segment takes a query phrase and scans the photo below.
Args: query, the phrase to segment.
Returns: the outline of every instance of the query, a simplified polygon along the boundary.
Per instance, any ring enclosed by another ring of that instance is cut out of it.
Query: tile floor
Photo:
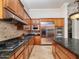
[[[31,54],[29,59],[54,59],[52,52],[52,46],[45,46],[35,45],[33,50]]]
[[[51,38],[41,38],[41,44],[52,44]]]

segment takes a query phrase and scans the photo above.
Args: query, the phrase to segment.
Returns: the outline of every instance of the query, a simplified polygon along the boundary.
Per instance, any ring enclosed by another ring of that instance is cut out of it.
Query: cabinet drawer
[[[41,37],[39,36],[35,36],[34,42],[35,40],[34,44],[36,45],[40,45],[41,43]]]
[[[56,48],[56,53],[59,55],[61,59],[71,59],[69,57],[58,48]]]
[[[25,48],[24,55],[24,59],[28,59],[29,55],[29,51],[28,48],[29,47]]]
[[[19,49],[18,50],[15,54],[15,58],[24,50],[24,46],[23,46]]]
[[[59,45],[58,46],[66,55],[67,53],[67,56],[71,59],[76,59],[76,56],[72,53],[68,51],[68,50],[64,48]]]

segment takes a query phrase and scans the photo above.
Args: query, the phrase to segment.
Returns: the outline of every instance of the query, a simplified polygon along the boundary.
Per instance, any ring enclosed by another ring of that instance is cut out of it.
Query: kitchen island
[[[65,39],[56,39],[54,40],[53,41],[53,54],[54,52],[55,59],[79,59],[79,40],[77,39],[67,39],[69,40]]]

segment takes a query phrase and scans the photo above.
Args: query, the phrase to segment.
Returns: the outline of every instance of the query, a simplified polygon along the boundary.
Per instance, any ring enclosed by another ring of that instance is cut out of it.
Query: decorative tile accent
[[[22,31],[17,30],[17,27],[14,25],[7,22],[1,21],[0,22],[0,41],[6,40],[17,37],[20,33]]]

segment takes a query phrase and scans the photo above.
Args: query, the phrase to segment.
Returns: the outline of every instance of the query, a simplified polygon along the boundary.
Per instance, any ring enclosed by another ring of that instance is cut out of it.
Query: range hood
[[[5,14],[6,18],[5,16],[4,21],[6,21],[17,24],[27,25],[27,23],[17,16],[15,15],[11,12],[5,9],[4,8],[5,12]]]
[[[27,24],[21,21],[19,20],[21,19],[12,18],[8,18],[3,21],[11,22],[9,23],[13,24],[16,24],[27,25]]]

